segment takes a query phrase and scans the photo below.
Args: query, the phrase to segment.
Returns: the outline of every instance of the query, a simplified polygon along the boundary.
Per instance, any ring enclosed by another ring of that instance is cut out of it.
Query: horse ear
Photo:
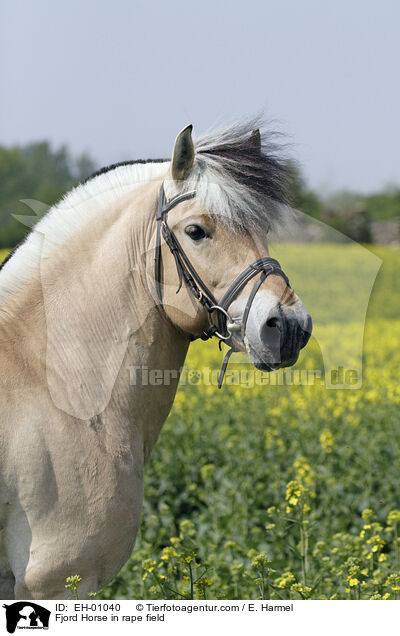
[[[175,181],[184,180],[188,175],[194,163],[194,146],[191,134],[193,126],[189,125],[179,133],[176,139],[173,151],[172,160],[172,176]]]
[[[258,129],[254,129],[256,130],[253,130],[250,136],[249,140],[254,149],[255,149],[259,152],[261,152],[261,139],[260,130]]]

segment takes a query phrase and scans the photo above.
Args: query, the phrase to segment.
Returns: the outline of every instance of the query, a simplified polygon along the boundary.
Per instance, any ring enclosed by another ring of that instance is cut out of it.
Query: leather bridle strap
[[[190,192],[178,195],[167,201],[165,194],[164,186],[162,184],[159,195],[158,207],[156,217],[157,224],[156,235],[155,260],[155,278],[157,294],[161,303],[162,301],[162,286],[161,282],[162,278],[161,267],[161,234],[163,225],[167,227],[166,216],[170,210],[181,202],[192,199],[196,196],[196,192]],[[169,246],[175,258],[175,261],[177,261],[175,254],[176,250]],[[178,273],[180,274],[178,263],[177,264]],[[172,234],[171,230],[169,233]]]
[[[281,268],[279,262],[271,257],[263,257],[249,265],[232,283],[224,295],[219,304],[220,307],[227,310],[232,303],[237,297],[248,283],[257,275],[261,274],[248,299],[243,317],[241,322],[246,323],[250,309],[256,293],[264,280],[271,274],[276,274],[282,277],[285,281],[288,287],[290,287],[289,280]]]
[[[157,294],[161,304],[163,302],[162,293],[162,276],[161,235],[164,239],[174,257],[179,279],[179,284],[176,294],[180,290],[184,281],[186,285],[195,298],[202,304],[209,314],[210,326],[199,336],[190,335],[191,339],[195,340],[199,337],[206,340],[214,336],[227,343],[230,347],[225,357],[220,373],[218,385],[221,388],[225,371],[231,354],[235,349],[228,324],[233,327],[232,319],[229,314],[229,308],[232,303],[246,286],[254,277],[259,276],[248,298],[239,328],[244,339],[248,315],[257,292],[264,281],[269,275],[274,274],[281,276],[290,288],[289,280],[277,260],[270,257],[265,257],[258,259],[237,276],[224,295],[219,303],[197,273],[175,235],[168,225],[167,215],[170,210],[181,202],[192,199],[196,196],[196,191],[176,195],[168,201],[165,196],[164,185],[161,185],[156,218],[157,222],[155,258],[155,278]],[[218,326],[212,322],[211,316],[216,311]]]

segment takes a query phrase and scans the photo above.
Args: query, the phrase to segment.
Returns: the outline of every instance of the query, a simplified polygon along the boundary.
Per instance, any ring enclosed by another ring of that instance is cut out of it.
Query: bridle
[[[200,336],[189,334],[191,340],[201,339],[207,340],[215,336],[219,339],[219,344],[225,342],[230,348],[224,359],[219,376],[218,387],[221,388],[224,376],[231,354],[236,351],[231,334],[239,331],[244,339],[248,316],[255,297],[261,285],[269,275],[276,274],[282,277],[290,288],[289,280],[276,259],[269,257],[260,258],[251,264],[235,278],[219,302],[214,296],[197,273],[174,233],[170,228],[167,221],[168,212],[182,202],[192,199],[196,196],[196,192],[192,191],[177,195],[167,200],[163,183],[160,190],[156,219],[155,278],[157,295],[162,304],[162,272],[161,237],[163,237],[174,258],[179,278],[179,285],[176,293],[179,292],[184,282],[194,297],[208,312],[209,320],[209,325]],[[259,275],[248,298],[243,315],[240,321],[234,321],[229,314],[229,307],[249,282]],[[212,318],[216,313],[217,319],[217,325],[213,322]]]

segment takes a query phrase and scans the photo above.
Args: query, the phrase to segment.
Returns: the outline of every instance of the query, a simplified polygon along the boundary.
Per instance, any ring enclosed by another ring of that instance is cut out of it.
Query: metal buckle
[[[232,322],[227,323],[227,330],[232,333],[233,332],[240,332],[242,328],[242,325],[241,320],[236,321],[233,319],[232,318]]]

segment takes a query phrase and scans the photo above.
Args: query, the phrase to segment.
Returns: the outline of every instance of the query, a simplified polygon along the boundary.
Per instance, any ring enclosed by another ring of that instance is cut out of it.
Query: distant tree
[[[393,185],[388,186],[380,192],[365,196],[365,203],[369,216],[373,220],[386,220],[398,217],[400,218],[400,187]]]
[[[53,149],[47,140],[22,146],[7,147],[0,146],[0,247],[13,247],[27,234],[28,228],[16,220],[12,215],[26,213],[26,207],[21,203],[21,199],[34,199],[51,206],[60,199],[64,193],[96,170],[96,164],[88,155],[84,154],[76,158],[72,158],[66,147],[62,146],[57,149]]]
[[[293,161],[289,161],[289,193],[291,204],[293,207],[315,218],[320,218],[323,210],[323,205],[317,194],[307,187],[306,181],[297,163]]]
[[[371,220],[364,196],[347,190],[342,190],[328,196],[324,200],[324,208],[321,214],[321,219],[344,235],[356,241],[368,243],[372,241],[371,226]]]

